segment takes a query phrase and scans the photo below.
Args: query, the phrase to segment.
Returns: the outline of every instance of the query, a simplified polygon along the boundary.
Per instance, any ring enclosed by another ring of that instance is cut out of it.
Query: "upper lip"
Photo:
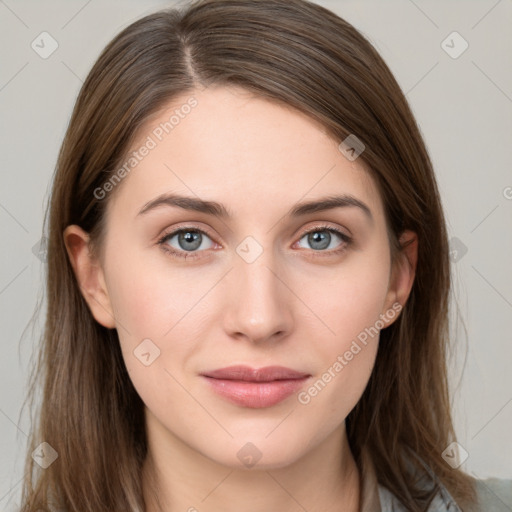
[[[304,378],[310,376],[307,373],[296,371],[292,369],[280,366],[270,366],[257,369],[242,365],[232,366],[202,373],[201,375],[212,378],[227,380],[233,380],[253,382],[266,382],[278,380],[287,380]]]

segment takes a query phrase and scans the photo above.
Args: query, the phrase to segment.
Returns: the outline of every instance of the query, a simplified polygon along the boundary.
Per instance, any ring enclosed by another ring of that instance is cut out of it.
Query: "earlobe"
[[[102,269],[100,263],[93,256],[90,251],[89,236],[83,229],[76,225],[70,225],[64,230],[63,235],[67,252],[82,294],[88,305],[95,319],[103,326],[109,328],[115,328],[116,324]]]
[[[400,304],[400,310],[404,307],[408,299],[415,279],[418,254],[418,237],[413,231],[405,230],[399,238],[400,248],[393,266],[386,301],[386,311],[394,307],[397,303]],[[394,320],[385,326],[392,324]]]

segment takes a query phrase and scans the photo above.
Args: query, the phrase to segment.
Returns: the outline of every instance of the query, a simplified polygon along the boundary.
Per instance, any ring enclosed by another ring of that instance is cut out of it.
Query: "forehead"
[[[110,201],[109,208],[122,209],[122,214],[133,216],[145,203],[163,193],[174,192],[222,202],[236,215],[254,215],[258,212],[259,219],[275,217],[279,205],[287,208],[301,200],[328,194],[341,193],[354,195],[370,205],[377,215],[383,210],[378,191],[367,167],[361,158],[349,162],[338,149],[339,141],[334,140],[320,123],[293,108],[262,98],[238,87],[210,87],[203,91],[195,90],[175,98],[142,125],[123,163],[133,164]]]

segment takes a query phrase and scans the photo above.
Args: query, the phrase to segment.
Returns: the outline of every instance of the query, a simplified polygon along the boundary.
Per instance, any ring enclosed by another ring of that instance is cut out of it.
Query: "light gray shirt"
[[[512,480],[489,478],[476,481],[478,504],[470,510],[460,508],[446,488],[441,484],[438,492],[432,501],[427,512],[512,512]],[[368,452],[363,450],[361,457],[362,464],[361,473],[361,512],[408,512],[406,508],[389,490],[378,483],[374,467]]]

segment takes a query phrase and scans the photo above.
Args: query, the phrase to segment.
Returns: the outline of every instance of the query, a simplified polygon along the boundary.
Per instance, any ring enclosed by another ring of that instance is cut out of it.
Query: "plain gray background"
[[[512,68],[512,0],[452,1],[409,0],[371,1],[326,0],[317,2],[335,11],[363,32],[386,60],[408,98],[422,130],[436,170],[447,217],[451,242],[456,302],[466,329],[453,330],[458,342],[450,362],[455,424],[460,444],[469,455],[461,467],[478,478],[497,477],[512,478],[512,338],[511,334],[512,276],[510,269],[512,250]],[[30,319],[43,283],[43,266],[34,248],[42,237],[43,212],[57,155],[80,86],[101,50],[117,32],[145,14],[175,4],[171,1],[72,1],[0,0],[0,93],[1,139],[0,164],[0,233],[2,244],[0,267],[0,303],[2,346],[0,369],[0,510],[13,510],[19,501],[26,438],[31,428],[25,413],[20,420],[20,410],[25,394],[30,359],[43,319],[22,338],[22,333]],[[30,46],[46,30],[58,43],[58,49],[45,60]]]

